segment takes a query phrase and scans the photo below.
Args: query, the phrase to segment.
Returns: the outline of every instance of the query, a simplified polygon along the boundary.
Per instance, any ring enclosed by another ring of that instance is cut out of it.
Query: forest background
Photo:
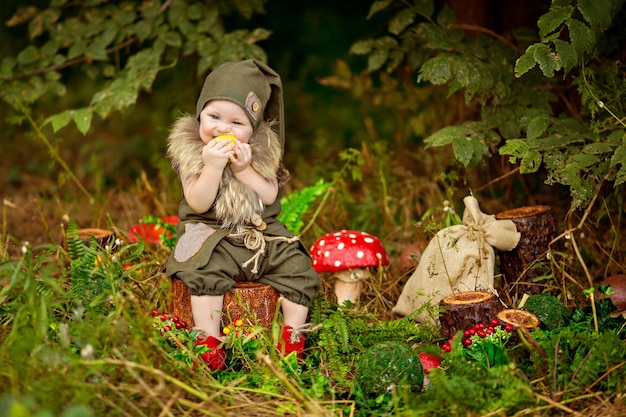
[[[434,232],[459,220],[463,197],[473,193],[486,214],[517,207],[539,204],[551,206],[560,225],[547,272],[536,284],[571,305],[589,301],[586,290],[607,276],[624,272],[625,261],[623,184],[626,179],[624,51],[624,0],[481,1],[320,1],[304,4],[289,0],[196,1],[172,0],[131,2],[92,0],[77,2],[61,0],[22,2],[15,0],[0,4],[0,110],[3,198],[0,256],[5,273],[29,252],[24,242],[43,252],[48,244],[63,245],[70,220],[82,227],[112,228],[124,239],[129,228],[146,217],[175,215],[180,198],[180,185],[165,156],[166,136],[173,121],[183,112],[192,112],[206,72],[225,60],[255,57],[265,61],[282,75],[285,92],[287,138],[285,163],[292,175],[285,196],[323,182],[330,185],[305,214],[301,238],[307,246],[324,233],[340,229],[357,229],[376,234],[384,243],[392,263],[384,272],[385,280],[368,286],[361,308],[382,320],[390,317],[390,310],[410,272],[400,266],[402,251],[412,243],[428,241]],[[1,298],[7,313],[3,336],[18,322],[7,307],[25,304],[17,298]],[[166,257],[165,248],[151,249],[149,263]],[[158,285],[158,264],[147,275]],[[7,342],[7,355],[24,350]],[[46,346],[50,328],[42,331]],[[162,292],[149,302],[162,301]],[[37,270],[37,280],[47,278]]]
[[[104,25],[88,33],[70,25],[65,30],[78,32],[57,42],[76,43],[82,35],[92,40],[91,47],[79,42],[70,50],[46,51],[46,27],[59,17],[51,10],[33,19],[48,3],[2,3],[3,98],[3,157],[4,233],[34,243],[57,241],[68,216],[84,227],[115,226],[125,230],[145,215],[173,215],[181,192],[165,158],[165,141],[171,122],[183,112],[191,112],[205,73],[220,60],[256,57],[267,61],[284,77],[287,137],[285,162],[294,177],[287,192],[308,186],[320,179],[330,182],[336,173],[349,171],[346,193],[336,193],[307,239],[311,241],[323,231],[345,228],[368,230],[388,240],[391,254],[400,253],[403,245],[430,237],[414,224],[448,199],[458,212],[462,212],[461,200],[471,189],[487,214],[532,203],[551,205],[562,222],[570,209],[584,210],[600,184],[619,185],[624,180],[618,142],[605,140],[583,156],[574,156],[599,137],[576,140],[590,129],[602,132],[604,120],[612,126],[621,113],[621,60],[621,34],[612,18],[621,19],[621,2],[580,2],[579,6],[541,1],[526,3],[487,1],[430,3],[422,0],[409,7],[400,2],[318,2],[302,7],[291,1],[207,2],[215,14],[204,20],[192,13],[206,13],[206,9],[188,9],[189,21],[209,25],[209,42],[194,41],[207,28],[172,28],[168,33],[157,33],[159,10],[172,12],[177,2],[144,2],[137,5],[147,19],[120,23],[116,39]],[[541,61],[551,49],[530,48],[531,63],[514,79],[513,66],[537,32],[539,16],[552,16],[539,20],[540,44],[560,53],[557,60]],[[115,21],[118,2],[86,2],[92,22]],[[449,34],[415,29],[432,18],[451,25]],[[532,139],[547,139],[536,146],[507,141],[529,133]],[[79,15],[81,7],[57,0],[50,4]],[[603,88],[604,102],[617,108],[598,109],[595,90]],[[570,132],[562,142],[549,143],[558,129]],[[41,133],[36,134],[23,117],[25,108]],[[133,72],[133,55],[146,61]],[[106,84],[125,77],[129,82],[117,85]],[[569,120],[589,126],[562,125]],[[581,33],[570,30],[583,22]],[[577,12],[567,21],[568,8]],[[105,96],[118,95],[116,104]],[[609,164],[596,170],[599,160]],[[597,74],[606,61],[612,64]],[[493,57],[507,57],[501,64]]]
[[[6,57],[14,57],[30,44],[43,46],[47,37],[41,21],[30,21],[33,10],[45,10],[48,2],[32,2],[33,9],[22,3],[9,1],[2,4],[1,49],[4,60],[2,129],[4,232],[16,238],[8,243],[14,254],[21,241],[36,243],[59,241],[68,217],[76,220],[81,227],[115,226],[124,231],[146,214],[159,216],[175,214],[180,193],[176,179],[165,158],[165,141],[170,124],[183,112],[191,112],[206,72],[220,60],[254,56],[266,60],[284,77],[287,137],[285,160],[293,178],[288,190],[300,189],[321,179],[332,182],[333,173],[350,171],[346,193],[336,193],[308,238],[309,243],[323,231],[345,228],[368,230],[386,239],[392,256],[400,253],[404,245],[430,237],[414,225],[429,211],[440,209],[447,198],[459,213],[463,210],[461,200],[470,190],[478,197],[485,212],[492,213],[522,205],[549,204],[562,220],[570,207],[567,183],[552,179],[546,187],[546,170],[538,163],[530,176],[519,175],[519,167],[496,150],[503,145],[501,133],[492,136],[488,131],[506,131],[487,119],[488,127],[467,127],[456,136],[473,138],[469,151],[450,146],[426,147],[424,140],[444,127],[478,120],[491,103],[507,105],[495,88],[512,80],[513,74],[502,75],[503,69],[486,62],[505,48],[521,56],[523,45],[511,48],[507,39],[517,32],[537,33],[537,18],[549,10],[549,2],[536,1],[522,5],[506,1],[448,1],[437,5],[437,14],[444,3],[454,11],[457,37],[461,58],[480,62],[470,72],[453,74],[445,81],[440,74],[419,74],[421,61],[453,46],[436,44],[424,37],[422,50],[409,35],[424,17],[409,15],[394,17],[396,13],[410,9],[400,2],[380,2],[379,12],[370,14],[371,3],[360,1],[337,2],[319,1],[303,7],[292,1],[258,1],[205,3],[220,10],[213,23],[220,33],[212,46],[198,44],[195,51],[175,37],[157,60],[143,63],[144,79],[118,93],[118,104],[101,103],[99,109],[91,99],[118,72],[123,75],[124,62],[142,49],[155,48],[159,34],[151,33],[120,48],[111,43],[94,58],[73,49],[59,71],[45,70],[53,64],[42,59],[9,68]],[[554,117],[574,111],[578,118],[580,99],[573,90],[573,74],[536,81],[537,68],[525,77],[530,80],[520,98],[541,99],[531,104],[518,100],[519,107],[554,108]],[[8,93],[21,82],[29,86],[22,102],[45,138],[38,137]],[[52,128],[49,117],[65,109],[63,125],[73,118],[67,114],[73,109],[85,109],[87,124]],[[109,9],[119,2],[86,2],[99,19],[113,19]],[[479,57],[482,52],[471,43],[489,38],[492,56]],[[529,117],[512,108],[510,116],[520,118],[521,130]],[[160,2],[141,2],[137,9],[159,8]],[[553,90],[558,97],[537,96],[534,91]],[[200,54],[202,47],[219,50],[209,57]],[[68,10],[79,10],[68,2],[56,1]],[[506,99],[511,100],[520,91],[510,90]],[[515,125],[508,136],[523,133]],[[389,23],[401,25],[397,36]],[[511,71],[514,60],[503,64]],[[369,38],[373,44],[360,50]],[[90,35],[96,46],[97,31]],[[164,2],[163,9],[177,2]],[[587,195],[578,206],[589,201]]]

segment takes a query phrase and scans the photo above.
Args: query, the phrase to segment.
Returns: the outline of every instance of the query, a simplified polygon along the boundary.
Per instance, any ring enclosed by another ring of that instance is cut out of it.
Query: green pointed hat
[[[196,113],[197,119],[208,101],[216,99],[223,99],[231,101],[241,106],[249,118],[255,130],[262,121],[270,122],[275,121],[280,139],[284,146],[284,111],[282,83],[279,75],[267,65],[254,59],[234,62],[226,62],[214,69],[206,78],[197,102]]]

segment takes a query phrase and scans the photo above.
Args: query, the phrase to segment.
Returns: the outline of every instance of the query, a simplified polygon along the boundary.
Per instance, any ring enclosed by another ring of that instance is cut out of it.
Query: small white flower
[[[604,104],[603,101],[599,100],[598,101],[598,105],[600,108],[604,108]]]
[[[26,254],[30,245],[28,241],[25,241],[22,246],[21,249],[22,254]]]
[[[81,349],[80,353],[82,358],[85,359],[93,359],[94,355],[94,349],[92,345],[91,344],[87,344]]]
[[[116,238],[115,241],[115,246],[117,246],[118,247],[123,245],[123,241],[119,238]]]

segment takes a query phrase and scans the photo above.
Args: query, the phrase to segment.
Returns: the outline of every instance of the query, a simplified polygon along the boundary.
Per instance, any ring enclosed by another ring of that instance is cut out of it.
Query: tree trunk
[[[456,293],[445,297],[440,301],[439,305],[445,309],[439,316],[443,336],[447,338],[454,336],[460,330],[465,330],[471,328],[477,323],[483,323],[488,324],[504,307],[501,302],[495,294],[475,291]]]
[[[544,263],[550,242],[556,237],[557,229],[557,222],[551,207],[538,205],[518,208],[496,214],[496,219],[513,221],[521,235],[518,245],[512,251],[498,251],[500,262],[500,271],[503,275],[504,287],[511,299],[511,302],[520,300],[524,293],[533,294],[538,294],[542,292],[542,284],[534,281],[539,277],[548,274],[550,270],[549,266]]]
[[[237,319],[241,319],[247,324],[256,325],[270,328],[274,317],[279,296],[279,292],[269,285],[252,282],[237,282],[234,289],[224,295],[222,324],[226,325]],[[194,322],[191,309],[190,294],[181,279],[171,278],[172,294],[170,310],[182,320],[187,322],[189,329],[193,328]]]

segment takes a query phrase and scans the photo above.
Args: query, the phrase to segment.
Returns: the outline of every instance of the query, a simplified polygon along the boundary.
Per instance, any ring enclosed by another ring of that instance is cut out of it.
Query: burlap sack
[[[415,321],[439,325],[438,313],[439,303],[441,299],[454,293],[468,291],[479,291],[494,292],[494,272],[495,258],[494,247],[502,251],[508,251],[516,247],[520,239],[520,234],[511,220],[496,220],[495,215],[488,215],[481,212],[477,200],[471,196],[464,197],[465,208],[462,225],[451,226],[443,229],[434,236],[422,254],[419,264],[405,286],[392,312],[406,316],[419,309],[423,309],[413,317]]]

